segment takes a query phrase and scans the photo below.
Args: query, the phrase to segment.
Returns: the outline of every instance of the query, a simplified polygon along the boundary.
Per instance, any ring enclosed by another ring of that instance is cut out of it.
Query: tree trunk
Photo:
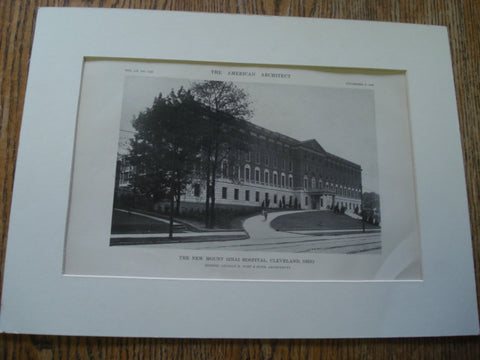
[[[211,173],[212,173],[211,189],[211,193],[210,210],[209,218],[210,222],[209,224],[209,228],[213,228],[215,225],[215,194],[216,178],[217,166],[218,150],[216,149]]]
[[[215,179],[214,177],[212,181],[211,192],[210,213],[210,226],[208,227],[213,228],[215,225]]]
[[[180,212],[180,193],[177,193],[176,196],[175,213],[176,216],[179,216]]]
[[[173,228],[174,208],[174,200],[175,194],[173,182],[172,181],[170,192],[170,206],[169,225],[169,239],[172,239],[173,237]]]
[[[210,186],[209,181],[207,178],[206,185],[206,193],[205,212],[205,227],[209,228],[209,214],[210,202],[209,204],[210,198]]]
[[[211,174],[210,161],[211,153],[211,149],[209,146],[209,149],[207,153],[206,170],[206,191],[205,212],[205,227],[209,229],[210,223],[210,206],[211,190],[211,186],[210,182]]]

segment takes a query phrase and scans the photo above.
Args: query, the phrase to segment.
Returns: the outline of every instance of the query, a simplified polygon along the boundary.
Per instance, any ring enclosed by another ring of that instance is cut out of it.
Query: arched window
[[[307,189],[308,187],[308,178],[305,174],[304,179],[304,188]]]
[[[246,164],[248,165],[245,165],[244,170],[244,177],[246,182],[250,182],[251,178],[251,176],[250,165]]]
[[[285,177],[285,173],[281,173],[281,186],[284,187],[286,186]]]
[[[273,186],[278,186],[278,175],[277,171],[274,171],[273,174]]]
[[[312,177],[311,182],[311,187],[312,189],[316,189],[316,181],[315,177]]]
[[[293,175],[290,174],[288,179],[289,181],[288,186],[291,188],[293,188]]]
[[[264,182],[267,186],[269,183],[269,172],[270,171],[266,170],[264,172]]]

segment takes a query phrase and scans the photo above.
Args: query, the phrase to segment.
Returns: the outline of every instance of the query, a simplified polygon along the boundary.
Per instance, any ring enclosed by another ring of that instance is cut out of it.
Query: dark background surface
[[[477,288],[479,283],[480,229],[480,123],[480,63],[480,1],[402,0],[363,1],[341,0],[312,1],[292,0],[231,0],[160,1],[148,0],[0,0],[0,7],[0,252],[1,256],[0,279],[3,279],[3,269],[16,156],[36,13],[39,6],[111,7],[273,15],[366,20],[441,25],[448,26],[452,56],[470,210]],[[480,359],[480,337],[381,339],[309,340],[225,340],[102,338],[43,336],[1,334],[0,339],[0,359],[354,359]]]

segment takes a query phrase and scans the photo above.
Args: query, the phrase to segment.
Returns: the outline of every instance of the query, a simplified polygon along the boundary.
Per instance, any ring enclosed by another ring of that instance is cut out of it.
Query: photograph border
[[[2,331],[19,333],[112,336],[250,338],[328,338],[470,335],[479,333],[472,250],[464,172],[447,30],[442,27],[370,22],[131,10],[43,8],[39,10],[30,66],[15,178],[8,239],[0,327]],[[184,60],[389,69],[404,69],[407,74],[423,265],[423,282],[332,282],[316,283],[165,280],[63,276],[62,272],[76,123],[83,60],[87,56]]]

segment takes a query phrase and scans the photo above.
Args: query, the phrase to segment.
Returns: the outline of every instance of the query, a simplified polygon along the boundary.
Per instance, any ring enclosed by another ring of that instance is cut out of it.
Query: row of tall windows
[[[307,189],[309,188],[309,184],[311,189],[319,189],[323,188],[323,184],[322,180],[318,180],[318,183],[315,177],[312,177],[310,180],[310,184],[307,176],[304,176],[304,188]]]
[[[254,182],[268,185],[293,188],[294,184],[292,173],[288,175],[288,185],[286,174],[282,172],[280,175],[274,170],[270,175],[270,170],[265,169],[262,175],[259,167],[254,167],[253,174],[249,164],[245,164],[243,173],[244,177],[243,180],[247,182]],[[346,196],[356,196],[358,191],[352,188],[348,188],[344,186],[339,189],[337,184],[326,182],[326,188]],[[311,177],[310,180],[306,174],[303,180],[303,187],[306,189],[319,189],[323,188],[323,183],[321,179],[317,181],[315,177]],[[228,178],[229,174],[228,161],[224,160],[222,163],[221,170],[222,177]],[[233,176],[241,181],[242,175],[240,166],[235,166],[233,169]]]
[[[346,196],[353,198],[359,198],[361,197],[361,193],[360,189],[350,188],[340,185],[326,182],[326,183],[325,187],[339,195]]]
[[[258,183],[262,182],[262,175],[259,167],[255,167],[253,175],[250,164],[245,164],[243,174],[241,172],[241,168],[238,164],[232,169],[233,173],[232,176],[235,178],[241,179],[244,174],[244,181],[254,181]],[[263,175],[263,183],[284,187],[287,185],[284,173],[279,177],[277,171],[273,170],[271,177],[270,174],[271,170],[265,168]],[[304,188],[311,188],[313,189],[322,188],[322,180],[316,181],[315,177],[310,178],[311,183],[308,182],[308,176],[305,175],[303,184]],[[221,164],[221,175],[224,179],[229,177],[229,171],[228,160],[224,159]],[[288,186],[293,188],[293,176],[289,174]],[[269,157],[265,155],[265,166],[270,165]],[[289,160],[289,171],[293,172],[293,162]],[[285,170],[285,159],[282,159],[282,166]],[[260,159],[260,154],[258,151],[255,156]],[[273,163],[276,164],[276,159]],[[260,164],[260,160],[257,162]]]
[[[253,174],[253,179],[252,176],[251,169],[248,163],[244,168],[244,177],[243,181],[250,182],[262,183],[266,185],[270,185],[280,187],[287,187],[287,181],[286,183],[287,175],[281,172],[280,177],[277,171],[273,171],[272,175],[269,170],[264,170],[262,178],[261,171],[259,167],[255,167]],[[289,173],[288,178],[288,186],[292,188],[294,183],[293,180],[293,175]]]
[[[353,188],[332,183],[326,182],[324,187],[340,195],[351,197],[360,197],[360,190]],[[309,180],[307,176],[304,176],[303,185],[305,189],[323,189],[323,184],[322,180],[317,180],[313,177]]]
[[[244,174],[243,180],[249,182],[253,181],[259,183],[263,183],[269,185],[285,187],[287,186],[287,179],[286,174],[282,172],[279,177],[278,172],[274,170],[271,177],[269,169],[265,169],[262,177],[261,171],[259,167],[255,167],[252,174],[251,165],[247,164],[244,167],[243,176]],[[221,164],[221,175],[224,179],[229,177],[229,168],[227,160],[223,160]],[[238,166],[233,167],[233,172],[232,176],[241,180],[242,176],[240,166],[236,165]],[[294,184],[293,175],[289,174],[288,177],[288,187],[293,188]],[[290,160],[290,172],[294,171],[293,170],[293,164]],[[285,160],[283,160],[283,165],[285,165]],[[266,165],[268,165],[268,161],[266,161]]]

